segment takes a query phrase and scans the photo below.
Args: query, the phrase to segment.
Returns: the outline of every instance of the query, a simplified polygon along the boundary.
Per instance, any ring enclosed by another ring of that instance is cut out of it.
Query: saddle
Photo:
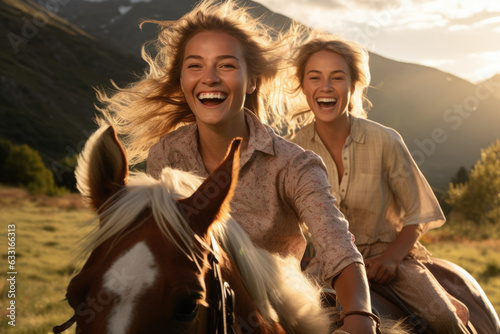
[[[417,316],[414,311],[387,286],[371,282],[370,285],[370,290],[379,295],[397,307],[404,315],[409,323],[416,332],[421,333],[424,331],[429,334],[437,334],[439,333],[434,333],[427,328],[427,325],[425,320]],[[456,313],[462,322],[469,330],[471,334],[477,334],[476,330],[472,326],[469,321],[469,311],[465,305],[450,295],[450,300],[456,308]],[[335,290],[328,288],[323,288],[323,303],[325,307],[333,307],[337,309],[341,309],[340,305],[338,304]],[[382,311],[373,306],[372,312],[380,318],[384,318],[381,315]],[[335,316],[333,320],[335,324],[340,321],[340,316]]]

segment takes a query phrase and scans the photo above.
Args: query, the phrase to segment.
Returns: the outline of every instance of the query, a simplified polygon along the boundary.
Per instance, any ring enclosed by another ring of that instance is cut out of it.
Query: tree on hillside
[[[448,189],[448,203],[453,206],[454,211],[461,213],[467,218],[477,223],[485,222],[500,223],[500,140],[498,140],[489,147],[481,151],[481,159],[475,164],[470,173],[468,182],[455,184],[451,182]]]
[[[469,173],[465,167],[461,166],[455,175],[451,180],[451,184],[452,183],[455,185],[462,183],[463,184],[467,183],[469,180]]]
[[[72,156],[67,156],[62,159],[53,165],[53,170],[56,177],[56,181],[58,185],[63,187],[73,192],[77,192],[76,183],[76,178],[74,173],[77,163],[77,156],[76,154]]]
[[[55,184],[53,174],[44,164],[38,152],[27,145],[13,145],[3,165],[3,176],[4,182],[11,185],[25,187],[32,192],[37,193],[45,193],[50,195],[54,195],[61,191],[59,190]]]
[[[0,139],[0,182],[5,182],[6,180],[4,170],[4,165],[6,160],[9,155],[11,150],[12,144],[9,140],[4,139]]]

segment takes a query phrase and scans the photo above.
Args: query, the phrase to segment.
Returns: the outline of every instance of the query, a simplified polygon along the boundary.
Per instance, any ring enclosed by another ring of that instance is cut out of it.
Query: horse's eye
[[[175,319],[179,321],[192,321],[197,314],[199,306],[199,302],[200,296],[190,296],[183,299],[178,303],[176,311],[174,315]]]

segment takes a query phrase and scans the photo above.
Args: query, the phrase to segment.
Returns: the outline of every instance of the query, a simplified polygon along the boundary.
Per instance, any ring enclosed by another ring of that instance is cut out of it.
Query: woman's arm
[[[352,235],[348,230],[348,222],[342,214],[335,206],[335,200],[330,193],[326,170],[321,158],[309,151],[296,156],[288,165],[288,179],[295,182],[284,183],[287,187],[289,203],[294,207],[301,220],[306,224],[311,235],[316,252],[315,256],[306,270],[313,275],[318,275],[318,279],[326,281],[335,276],[334,281],[329,281],[335,289],[339,300],[345,313],[353,312],[371,312],[371,304],[368,284],[363,263],[363,258],[355,246]],[[368,316],[356,314],[345,316],[344,323],[341,329],[350,333],[375,333],[376,323]]]
[[[409,253],[412,249],[422,233],[422,226],[419,224],[415,225],[408,225],[403,227],[396,239],[382,255],[365,260],[366,271],[368,279],[381,284],[388,283],[394,279],[397,267]]]
[[[345,268],[333,282],[332,287],[333,285],[343,310],[344,314],[348,314],[353,311],[359,311],[371,313],[371,303],[369,291],[368,282],[366,278],[364,266],[358,263],[353,263]],[[376,327],[376,322],[371,318],[365,315],[353,314],[344,318],[344,324],[340,329],[349,333],[375,333]]]

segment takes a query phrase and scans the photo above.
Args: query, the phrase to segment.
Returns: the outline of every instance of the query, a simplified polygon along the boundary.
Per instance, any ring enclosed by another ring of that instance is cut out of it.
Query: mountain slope
[[[413,64],[401,63],[372,54],[370,64],[372,75],[372,83],[368,95],[373,104],[369,117],[400,132],[414,158],[433,186],[444,188],[455,173],[462,166],[468,169],[480,158],[480,149],[491,145],[500,135],[500,100],[494,96],[500,92],[500,80],[475,85],[467,81],[435,69]]]
[[[26,143],[40,152],[47,163],[79,152],[84,141],[93,130],[94,104],[96,100],[93,87],[103,85],[109,87],[109,78],[121,83],[131,80],[133,71],[140,72],[143,63],[135,57],[128,56],[118,52],[79,29],[30,1],[14,0],[0,0],[0,35],[9,37],[0,39],[0,106],[0,136],[17,143]]]

